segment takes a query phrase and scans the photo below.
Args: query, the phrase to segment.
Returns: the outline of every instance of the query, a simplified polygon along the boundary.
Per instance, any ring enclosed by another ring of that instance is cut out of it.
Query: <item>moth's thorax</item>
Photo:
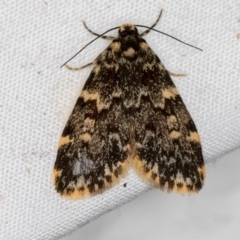
[[[112,44],[113,54],[118,57],[120,56],[127,59],[132,60],[136,59],[139,55],[140,52],[143,52],[140,50],[146,50],[146,42],[139,34],[137,29],[135,25],[131,24],[123,24],[119,29],[118,33],[119,33],[118,37],[113,40]],[[144,46],[142,45],[145,44]]]

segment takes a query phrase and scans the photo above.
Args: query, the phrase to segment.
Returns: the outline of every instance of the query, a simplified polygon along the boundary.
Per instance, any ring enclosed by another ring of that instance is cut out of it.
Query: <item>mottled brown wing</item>
[[[111,52],[106,50],[98,58],[95,62],[95,66],[86,83],[79,97],[60,139],[56,162],[54,168],[53,179],[57,192],[68,198],[73,199],[89,196],[102,192],[111,187],[118,182],[120,177],[125,175],[127,170],[127,162],[128,152],[127,145],[129,142],[129,135],[130,129],[129,122],[129,114],[124,110],[115,69],[116,69]]]
[[[151,51],[150,56],[155,59],[154,64],[148,65],[145,70],[144,77],[140,83],[145,86],[145,92],[142,96],[140,105],[134,109],[134,117],[135,139],[136,143],[135,148],[135,156],[133,162],[133,166],[141,178],[148,182],[152,186],[170,191],[176,191],[182,193],[190,193],[199,191],[202,187],[205,175],[205,172],[200,140],[196,127],[185,105],[169,75],[157,56]]]

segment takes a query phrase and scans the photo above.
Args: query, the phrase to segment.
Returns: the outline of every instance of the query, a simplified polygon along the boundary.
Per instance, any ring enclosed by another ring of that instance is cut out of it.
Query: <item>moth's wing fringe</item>
[[[127,175],[128,171],[128,166],[127,168],[128,163],[127,159],[125,160],[122,166],[123,170],[122,174],[118,177],[114,176],[114,174],[111,175],[112,179],[113,179],[111,183],[110,183],[105,180],[104,183],[104,188],[99,188],[97,184],[95,184],[95,188],[94,191],[90,192],[89,188],[85,184],[83,190],[79,190],[76,185],[74,188],[71,192],[67,192],[65,189],[63,192],[60,192],[60,195],[65,198],[69,200],[73,200],[84,199],[95,196],[99,194],[101,194],[106,191],[118,184],[122,178],[123,178]],[[56,169],[54,169],[52,176],[52,180],[54,185],[57,186],[57,179],[61,174],[62,172]]]
[[[158,176],[155,178],[153,178],[153,174],[154,175],[157,173],[151,170],[150,170],[146,172],[144,163],[139,158],[139,156],[136,156],[133,160],[131,165],[137,174],[141,179],[152,187],[156,188],[160,188],[161,190],[166,191],[170,193],[172,192],[176,192],[183,195],[187,195],[185,194],[191,195],[197,193],[200,189],[195,188],[189,189],[186,184],[186,182],[185,181],[181,187],[180,187],[175,183],[174,185],[170,187],[168,182],[164,182],[166,183],[162,186],[160,183],[161,179],[162,178]],[[199,175],[202,175],[203,177],[202,184],[204,180],[206,175],[205,167],[203,166],[198,168]]]

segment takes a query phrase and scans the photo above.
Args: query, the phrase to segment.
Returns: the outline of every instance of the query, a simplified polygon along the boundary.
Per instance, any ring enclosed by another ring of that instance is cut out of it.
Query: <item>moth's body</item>
[[[179,94],[168,73],[157,56],[150,48],[146,42],[139,34],[135,26],[131,24],[124,24],[119,29],[119,34],[104,52],[100,54],[94,62],[94,68],[86,82],[63,132],[59,145],[58,156],[55,164],[53,177],[56,189],[63,196],[74,199],[100,193],[116,184],[120,178],[126,175],[128,167],[133,167],[141,178],[153,186],[170,191],[174,190],[183,193],[190,193],[199,191],[202,187],[205,173],[199,135],[193,122]]]

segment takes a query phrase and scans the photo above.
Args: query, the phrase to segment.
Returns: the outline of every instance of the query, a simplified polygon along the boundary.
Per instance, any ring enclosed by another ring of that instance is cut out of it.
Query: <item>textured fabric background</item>
[[[81,21],[83,18],[92,30],[101,33],[108,29],[129,22],[150,26],[156,19],[162,7],[164,10],[162,19],[156,28],[205,50],[201,52],[160,34],[152,32],[146,36],[148,43],[158,55],[167,69],[176,73],[185,73],[189,76],[182,78],[173,78],[196,124],[202,140],[205,161],[209,162],[240,145],[240,38],[240,5],[238,0],[164,1],[81,1],[45,0],[31,1],[21,0],[17,1],[6,0],[0,2],[0,126],[0,239],[54,239],[72,230],[85,224],[100,215],[131,200],[148,189],[132,171],[119,185],[103,194],[90,199],[72,202],[62,199],[54,190],[51,180],[52,168],[56,157],[57,145],[60,135],[82,87],[91,70],[91,67],[80,72],[74,72],[59,68],[63,63],[94,37],[83,28]],[[69,64],[73,66],[85,65],[93,60],[110,43],[100,39],[86,49]],[[127,189],[121,185],[128,182]]]

